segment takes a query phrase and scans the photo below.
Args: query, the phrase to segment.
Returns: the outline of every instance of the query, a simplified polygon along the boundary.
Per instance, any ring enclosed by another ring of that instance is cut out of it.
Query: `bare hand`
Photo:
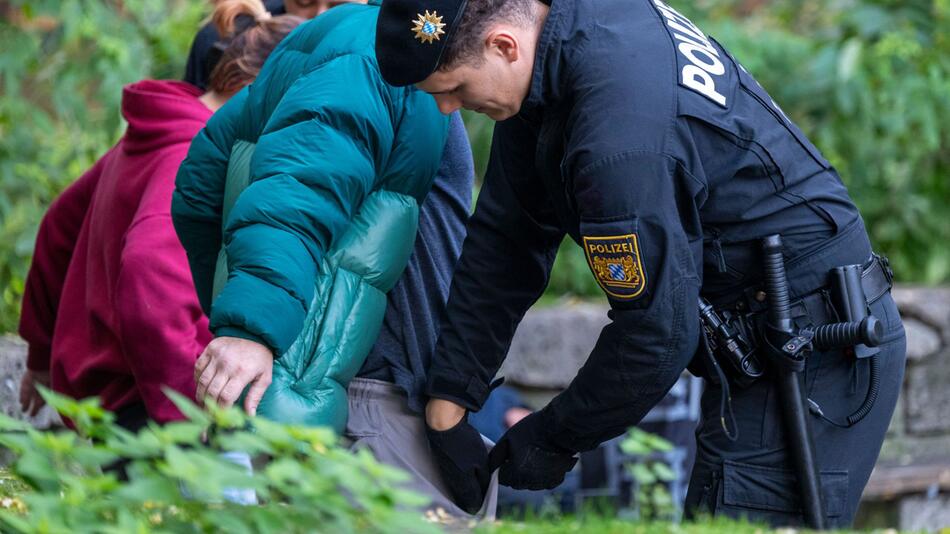
[[[19,398],[22,412],[34,418],[45,404],[45,401],[39,393],[36,387],[38,385],[48,388],[50,387],[50,373],[47,371],[38,371],[27,369],[21,379]]]
[[[195,363],[196,399],[200,400],[206,398],[211,399],[226,409],[234,403],[248,384],[252,384],[245,398],[244,406],[247,413],[254,416],[264,393],[272,381],[273,354],[269,348],[259,343],[245,339],[225,336],[212,340]]]
[[[433,398],[428,401],[426,408],[426,420],[429,427],[438,431],[444,431],[456,426],[465,414],[467,409],[453,402],[443,399]]]

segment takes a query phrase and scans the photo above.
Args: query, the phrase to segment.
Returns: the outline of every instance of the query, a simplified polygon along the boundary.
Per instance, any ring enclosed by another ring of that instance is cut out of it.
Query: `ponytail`
[[[261,0],[219,0],[212,15],[211,20],[213,25],[222,39],[230,39],[237,33],[248,28],[252,24],[258,24],[271,18],[271,14],[266,9]]]
[[[219,43],[223,48],[221,56],[210,75],[209,89],[221,94],[228,95],[233,94],[252,82],[257,76],[266,59],[281,40],[305,19],[290,15],[271,16],[264,6],[261,0],[219,0],[212,15],[212,21],[223,41]]]

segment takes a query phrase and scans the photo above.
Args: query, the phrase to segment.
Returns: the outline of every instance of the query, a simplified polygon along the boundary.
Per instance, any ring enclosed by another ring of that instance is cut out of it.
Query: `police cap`
[[[452,37],[460,21],[466,5],[467,0],[383,0],[377,21],[376,36],[376,55],[380,71],[385,81],[394,86],[405,86],[422,81],[436,70],[445,47]]]

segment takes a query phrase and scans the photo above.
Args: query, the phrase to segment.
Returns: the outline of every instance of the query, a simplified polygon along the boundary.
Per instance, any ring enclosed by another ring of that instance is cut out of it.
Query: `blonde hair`
[[[273,18],[260,0],[219,0],[210,19],[226,45],[219,60],[210,74],[209,89],[222,94],[232,94],[252,82],[257,76],[266,59],[281,40],[302,22],[303,18],[291,15],[281,15]]]

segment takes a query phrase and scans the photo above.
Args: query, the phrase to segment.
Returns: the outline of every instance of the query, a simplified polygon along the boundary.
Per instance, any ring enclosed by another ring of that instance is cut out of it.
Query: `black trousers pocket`
[[[798,481],[794,473],[789,470],[725,461],[723,465],[723,475],[721,481],[722,490],[716,506],[716,513],[738,518],[744,516],[751,520],[763,520],[774,526],[794,526],[803,524]],[[848,501],[848,472],[843,470],[820,472],[820,480],[825,514],[830,523],[834,523],[834,519],[846,514]]]

